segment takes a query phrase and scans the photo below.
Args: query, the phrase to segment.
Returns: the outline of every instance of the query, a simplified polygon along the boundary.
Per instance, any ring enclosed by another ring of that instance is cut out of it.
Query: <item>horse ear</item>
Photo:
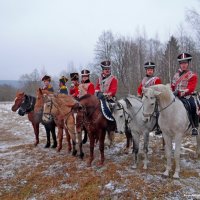
[[[38,89],[40,94],[42,94],[42,89],[40,88]]]

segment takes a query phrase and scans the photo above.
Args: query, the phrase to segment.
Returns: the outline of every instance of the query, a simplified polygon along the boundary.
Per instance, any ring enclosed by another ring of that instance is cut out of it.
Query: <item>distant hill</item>
[[[0,85],[9,85],[16,88],[20,88],[21,86],[20,82],[16,80],[0,80]]]

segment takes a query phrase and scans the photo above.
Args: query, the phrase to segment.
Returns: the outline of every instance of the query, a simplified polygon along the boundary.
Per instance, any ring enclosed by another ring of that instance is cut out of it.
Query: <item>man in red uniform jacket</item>
[[[174,75],[173,80],[171,85],[172,89],[173,92],[174,90],[174,95],[179,97],[184,102],[188,100],[190,104],[191,108],[190,113],[191,111],[192,118],[190,119],[192,126],[192,135],[198,135],[199,115],[198,117],[195,100],[193,96],[192,95],[194,92],[196,88],[198,81],[198,79],[197,74],[196,74],[190,70],[189,71],[189,66],[191,59],[192,61],[192,56],[188,53],[181,53],[177,58],[178,61],[180,66],[177,73]]]
[[[108,97],[106,98],[111,99],[115,97],[118,87],[118,81],[116,77],[112,75],[111,74],[111,62],[108,60],[101,62],[102,72],[101,76],[98,78],[95,90],[96,93],[98,98]]]
[[[72,84],[71,83],[70,90],[70,95],[76,98],[78,97],[78,92],[79,94],[78,90],[79,82],[79,74],[77,73],[71,73],[70,76]]]
[[[82,70],[81,73],[81,83],[78,87],[78,92],[79,92],[78,96],[79,98],[87,94],[95,95],[93,94],[95,93],[94,84],[90,81],[89,77],[90,75],[90,71],[85,69],[86,70]]]
[[[143,79],[138,88],[137,92],[137,96],[141,98],[142,96],[142,88],[145,87],[145,88],[153,85],[160,84],[161,84],[161,79],[159,77],[155,76],[154,77],[155,68],[155,64],[152,62],[146,62],[144,66],[144,67],[146,71],[146,75]]]

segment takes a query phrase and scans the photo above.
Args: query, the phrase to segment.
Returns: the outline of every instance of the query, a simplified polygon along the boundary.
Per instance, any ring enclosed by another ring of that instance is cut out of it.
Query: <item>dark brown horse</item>
[[[64,116],[60,115],[56,118],[57,117],[53,117],[53,118],[48,120],[48,121],[53,119],[58,129],[58,146],[57,151],[60,151],[62,148],[63,133],[63,129],[65,129],[64,122]],[[47,95],[52,94],[52,93],[46,90],[43,90],[39,88],[37,91],[36,96],[37,96],[34,111],[39,114],[39,115],[43,113],[44,100],[44,96],[42,95]],[[70,138],[70,136],[67,130],[65,130],[66,134],[66,136],[68,147],[68,151],[70,152],[72,148]],[[63,93],[62,95],[64,95]]]
[[[95,141],[99,141],[99,148],[101,156],[100,162],[99,165],[103,165],[104,161],[104,144],[106,132],[108,132],[109,135],[110,133],[115,131],[116,126],[115,122],[111,121],[109,121],[103,116],[100,105],[100,101],[96,96],[87,94],[88,95],[86,95],[79,99],[79,104],[75,105],[73,109],[74,112],[77,112],[77,119],[79,119],[77,123],[78,124],[82,124],[85,128],[88,134],[90,141],[90,158],[87,166],[91,166],[91,164],[94,158],[94,151]]]
[[[23,92],[17,92],[16,95],[14,102],[14,103],[11,109],[15,112],[18,110],[18,114],[21,116],[27,114],[28,116],[29,121],[31,122],[34,130],[35,136],[35,145],[36,147],[39,142],[39,125],[42,121],[42,112],[40,115],[36,115],[35,111],[34,113],[34,108],[36,100],[36,98],[32,96],[28,95],[27,95]],[[55,130],[55,124],[53,121],[49,123],[43,123],[44,126],[46,131],[47,137],[47,142],[45,146],[46,148],[50,146],[50,132],[52,133],[53,143],[52,148],[56,148],[57,144]]]

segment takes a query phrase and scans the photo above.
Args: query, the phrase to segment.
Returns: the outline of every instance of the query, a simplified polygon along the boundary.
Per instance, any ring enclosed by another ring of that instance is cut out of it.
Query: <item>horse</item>
[[[138,154],[139,148],[140,136],[143,135],[144,139],[144,148],[143,146],[144,154],[144,164],[143,169],[147,169],[148,157],[149,132],[151,132],[154,128],[156,123],[156,119],[154,115],[149,122],[143,120],[142,107],[143,105],[140,99],[132,95],[129,95],[129,96],[119,100],[115,103],[113,111],[113,117],[115,118],[117,126],[117,131],[120,132],[126,132],[128,128],[131,130],[132,139],[133,145],[133,150],[134,156],[132,168],[137,168],[138,160]]]
[[[175,146],[175,150],[174,154],[175,162],[175,171],[172,178],[179,178],[180,166],[180,150],[183,137],[187,134],[191,134],[191,130],[190,123],[186,110],[183,104],[179,98],[175,97],[169,85],[158,85],[152,86],[148,88],[143,88],[144,95],[142,99],[143,105],[143,115],[145,119],[149,119],[154,112],[156,106],[158,106],[159,117],[158,122],[160,127],[162,131],[165,142],[165,152],[167,160],[167,164],[165,172],[164,171],[163,176],[168,177],[171,169],[171,161],[172,141],[174,138]],[[197,147],[196,151],[197,155],[200,155],[200,135],[196,136],[197,142]]]
[[[62,128],[65,129],[66,134],[69,134],[73,142],[73,148],[72,155],[75,156],[77,152],[76,147],[76,136],[78,136],[78,141],[80,152],[80,158],[83,158],[84,154],[82,150],[82,140],[81,129],[77,130],[76,128],[75,130],[75,122],[72,114],[71,109],[77,102],[73,97],[68,95],[63,94],[60,94],[56,95],[44,95],[44,98],[43,117],[42,117],[44,121],[48,121],[52,118],[54,119],[56,123],[61,125],[62,123]],[[61,135],[64,133],[59,133],[59,146],[62,146],[62,140],[63,136]]]
[[[34,111],[35,104],[36,102],[36,98],[32,96],[28,95],[23,92],[17,92],[16,95],[14,102],[11,109],[14,113],[15,112],[18,110],[18,114],[21,116],[25,116],[23,115],[28,114],[28,118],[29,120],[32,124],[34,130],[35,136],[35,142],[34,144],[36,147],[39,142],[39,125],[42,121],[42,115],[36,115],[36,113]],[[53,143],[52,148],[56,148],[57,144],[55,130],[55,123],[53,122],[52,122],[45,124],[43,123],[44,126],[46,131],[47,137],[47,142],[45,146],[47,149],[50,145],[50,132],[52,133]]]
[[[99,164],[101,167],[104,163],[104,144],[106,132],[108,132],[108,139],[112,140],[111,132],[112,134],[115,130],[116,126],[115,122],[111,121],[110,121],[103,116],[101,109],[101,104],[99,99],[94,95],[86,94],[79,99],[79,103],[75,105],[72,109],[74,113],[77,113],[77,123],[80,127],[81,124],[86,130],[87,131],[90,142],[90,156],[88,161],[87,166],[90,167],[94,158],[94,151],[95,141],[97,144],[97,140],[99,143],[99,148],[101,156]]]
[[[36,93],[36,102],[34,110],[38,114],[43,116],[44,98],[45,100],[44,96],[49,95],[55,96],[53,94],[53,93],[46,90],[41,90],[43,89],[39,88]],[[64,127],[64,122],[65,121],[54,118],[52,118],[51,117],[47,120],[48,119],[43,120],[49,121],[53,120],[55,123],[58,129],[58,135],[57,133],[58,141],[58,145],[57,150],[59,153],[62,148],[63,131]],[[71,145],[70,136],[66,129],[66,136],[68,147],[68,152],[70,152],[72,148]]]

